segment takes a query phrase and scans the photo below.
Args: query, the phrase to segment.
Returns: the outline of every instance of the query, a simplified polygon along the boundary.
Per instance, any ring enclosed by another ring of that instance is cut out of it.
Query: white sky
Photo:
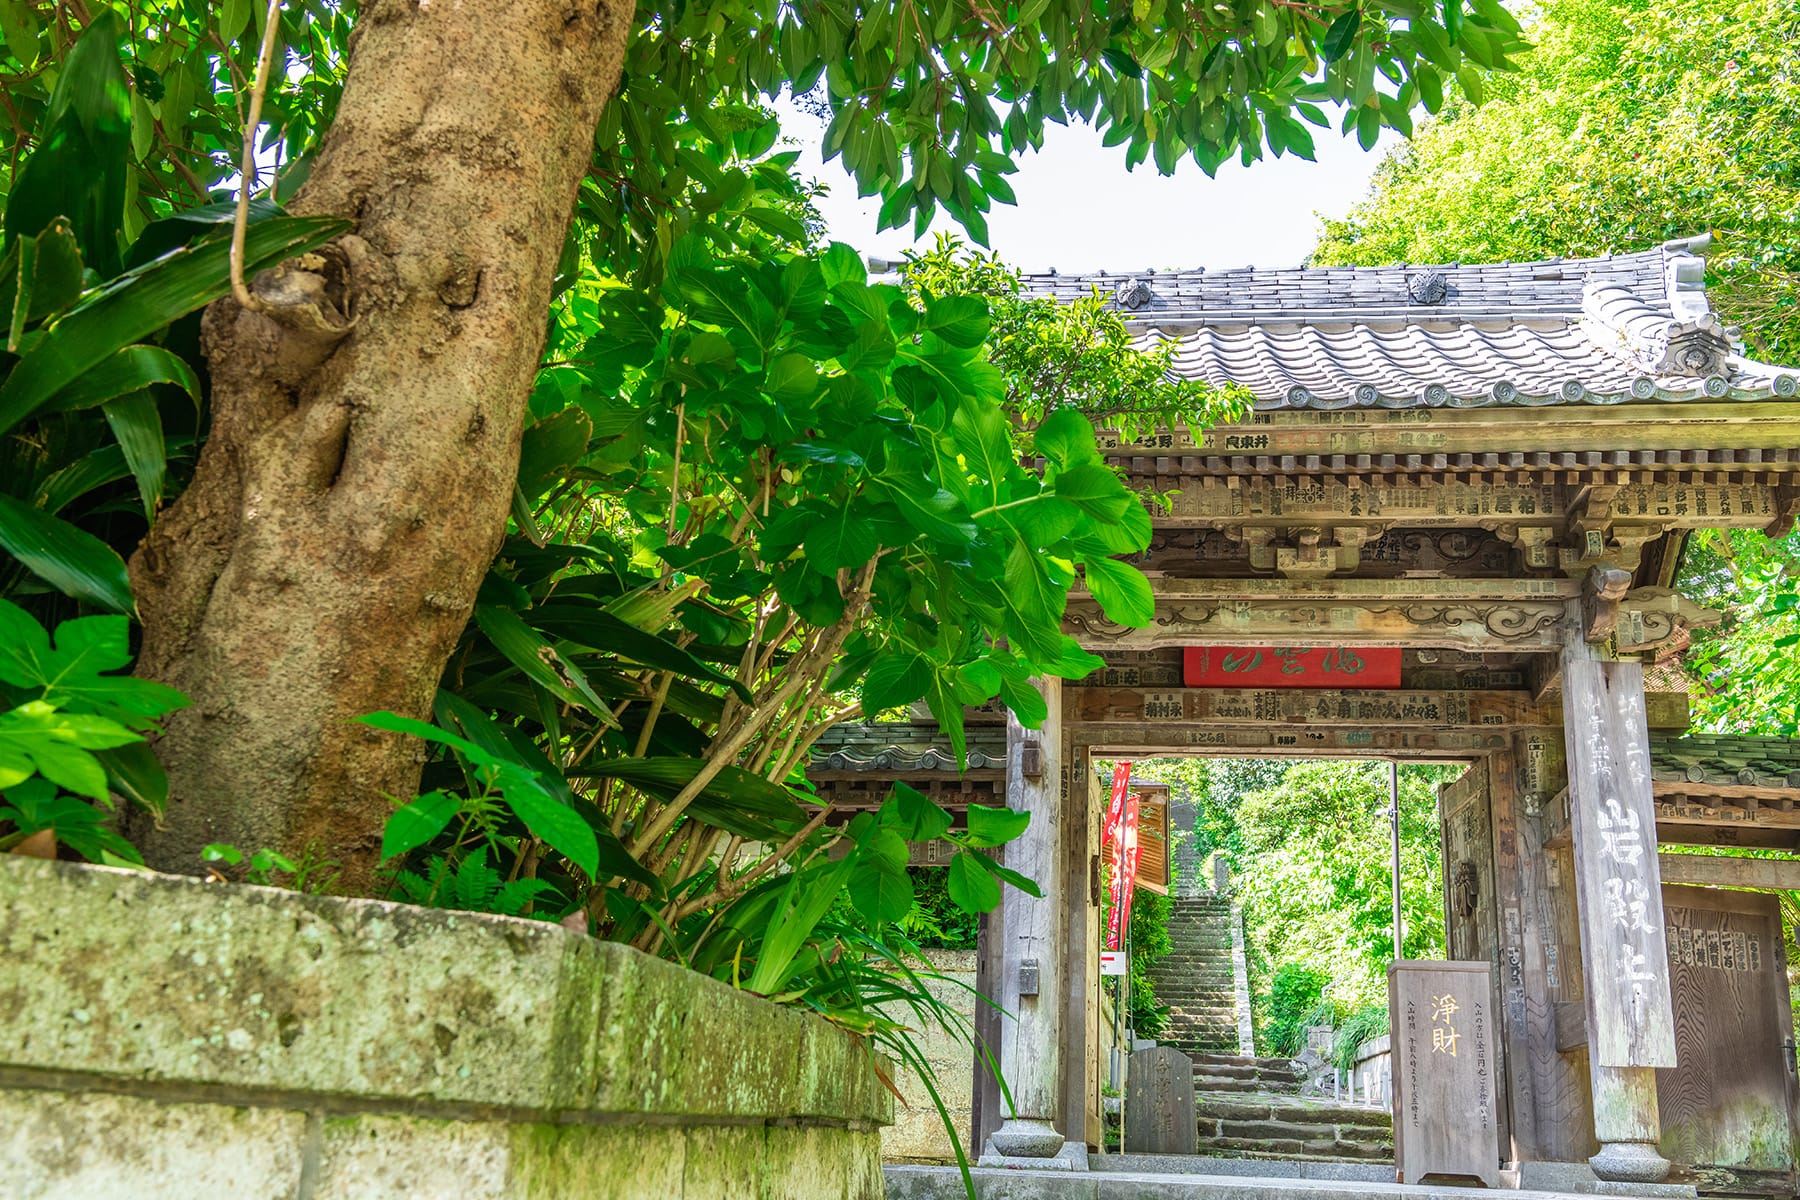
[[[1018,173],[1008,177],[1019,199],[1016,206],[995,205],[988,215],[992,246],[1009,265],[1025,270],[1132,272],[1145,269],[1297,266],[1316,243],[1319,213],[1340,217],[1365,194],[1371,174],[1397,136],[1388,133],[1371,153],[1333,131],[1314,129],[1318,162],[1269,157],[1246,168],[1233,159],[1211,180],[1188,158],[1172,177],[1162,177],[1148,161],[1130,173],[1124,167],[1125,146],[1102,148],[1099,133],[1088,127],[1048,125],[1043,150],[1020,160]],[[803,154],[798,169],[830,185],[831,192],[817,202],[835,240],[847,242],[867,255],[895,260],[911,243],[911,225],[876,234],[879,197],[857,199],[855,185],[837,161],[822,164],[818,151],[824,124],[784,100],[778,107],[783,125]],[[932,229],[954,227],[940,211]]]

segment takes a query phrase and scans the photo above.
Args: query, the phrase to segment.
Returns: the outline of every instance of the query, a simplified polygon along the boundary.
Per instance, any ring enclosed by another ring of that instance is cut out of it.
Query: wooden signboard
[[[1590,1062],[1607,1067],[1672,1067],[1678,1064],[1656,847],[1656,828],[1641,663],[1590,660],[1582,647],[1573,647],[1563,658],[1565,734],[1576,894],[1581,924]]]
[[[1133,788],[1139,795],[1138,823],[1137,827],[1138,855],[1135,885],[1166,896],[1170,884],[1169,869],[1169,790],[1165,787],[1134,784]]]
[[[1491,995],[1491,968],[1488,962],[1399,961],[1389,966],[1388,979],[1393,1063],[1395,1160],[1400,1183],[1417,1184],[1432,1178],[1477,1179],[1491,1188],[1499,1183],[1498,1072]]]
[[[1775,895],[1665,885],[1666,948],[1671,969],[1679,1054],[1678,1066],[1657,1072],[1657,1094],[1661,1120],[1661,1152],[1676,1166],[1678,1180],[1736,1194],[1795,1195],[1796,1189],[1795,1063],[1790,1041],[1792,1022],[1780,915]],[[1756,860],[1728,859],[1731,864],[1754,864]]]
[[[1184,648],[1184,681],[1188,687],[1267,688],[1388,689],[1399,688],[1401,680],[1402,651],[1398,648],[1293,648],[1204,646]]]
[[[1124,1138],[1127,1153],[1194,1155],[1197,1148],[1196,1109],[1192,1059],[1173,1047],[1159,1046],[1131,1054],[1126,1085]]]

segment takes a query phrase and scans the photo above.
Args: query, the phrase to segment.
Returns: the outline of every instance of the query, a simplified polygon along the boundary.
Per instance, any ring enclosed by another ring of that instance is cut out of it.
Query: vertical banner
[[[1129,917],[1130,908],[1135,889],[1135,880],[1139,856],[1138,835],[1139,797],[1133,793],[1127,798],[1124,817],[1118,829],[1114,844],[1113,865],[1113,908],[1109,922],[1107,949],[1116,950],[1120,948]]]
[[[1122,877],[1123,849],[1121,836],[1127,807],[1127,798],[1131,768],[1131,762],[1117,762],[1114,767],[1108,806],[1102,828],[1102,852],[1107,856],[1112,884],[1113,904],[1108,916],[1106,949],[1118,950],[1121,930],[1117,916]]]

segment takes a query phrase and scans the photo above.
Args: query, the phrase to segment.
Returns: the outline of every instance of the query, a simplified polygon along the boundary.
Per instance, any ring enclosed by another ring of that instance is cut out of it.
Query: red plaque
[[[1345,648],[1189,647],[1184,650],[1184,684],[1189,687],[1240,688],[1391,689],[1400,687],[1402,651],[1398,648]]]

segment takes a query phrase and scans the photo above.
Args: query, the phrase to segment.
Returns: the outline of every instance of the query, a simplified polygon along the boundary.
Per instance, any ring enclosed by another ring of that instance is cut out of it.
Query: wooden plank
[[[1662,1128],[1661,1150],[1677,1167],[1671,1181],[1698,1183],[1712,1191],[1792,1196],[1796,1190],[1792,1023],[1781,917],[1775,896],[1686,887],[1666,887],[1667,941],[1672,969],[1680,1065],[1657,1074],[1657,1096]]]
[[[1068,1008],[1064,1019],[1062,1129],[1067,1141],[1103,1146],[1097,1017],[1099,998],[1098,954],[1100,943],[1100,900],[1091,887],[1091,870],[1099,849],[1099,823],[1105,808],[1087,749],[1066,733],[1062,738],[1062,770],[1058,788],[1063,825],[1064,865],[1060,885],[1064,898],[1066,967],[1064,981]]]
[[[1587,1046],[1587,1028],[1584,1001],[1558,1001],[1553,1004],[1554,1022],[1557,1052],[1564,1054],[1585,1051]]]
[[[1659,853],[1658,858],[1661,879],[1666,886],[1675,884],[1747,889],[1782,890],[1800,890],[1800,859],[1752,859],[1708,855]]]
[[[1299,753],[1315,757],[1367,757],[1377,755],[1416,759],[1461,758],[1503,747],[1508,735],[1502,730],[1399,728],[1343,728],[1291,729],[1273,724],[1263,727],[1214,727],[1172,722],[1110,722],[1083,724],[1077,727],[1083,741],[1099,756],[1202,755],[1262,756],[1272,752],[1285,756]]]
[[[1085,647],[1098,652],[1111,649],[1141,649],[1198,644],[1253,646],[1342,644],[1436,648],[1490,652],[1545,653],[1559,648],[1563,602],[1556,599],[1410,602],[1385,598],[1312,600],[1268,599],[1257,602],[1203,599],[1158,602],[1151,624],[1142,630],[1110,622],[1092,600],[1078,597],[1069,600],[1063,627]]]
[[[1140,797],[1138,828],[1138,868],[1135,886],[1166,895],[1170,884],[1169,863],[1169,790],[1165,787],[1135,787]]]
[[[1342,726],[1354,729],[1418,727],[1439,728],[1477,727],[1496,729],[1519,727],[1557,728],[1562,721],[1557,706],[1540,702],[1524,690],[1370,690],[1161,688],[1069,686],[1065,719],[1071,723],[1204,722],[1211,728],[1275,725],[1286,727]],[[1688,696],[1682,693],[1656,693],[1646,697],[1646,714],[1650,728],[1682,730],[1689,724]]]
[[[1565,737],[1568,749],[1571,826],[1589,1017],[1590,1058],[1593,1066],[1645,1068],[1675,1064],[1674,1024],[1655,850],[1655,824],[1641,664],[1597,661],[1576,632],[1563,656]],[[1579,629],[1579,605],[1572,605],[1570,624]]]
[[[1554,709],[1536,703],[1526,692],[1488,691],[1448,691],[1188,688],[1164,690],[1069,686],[1064,692],[1069,701],[1065,719],[1072,723],[1150,721],[1198,721],[1213,725],[1327,725],[1447,728],[1466,726],[1493,728],[1520,726],[1554,727],[1560,720]]]
[[[1213,579],[1163,577],[1150,579],[1153,595],[1170,600],[1237,601],[1296,600],[1350,604],[1405,601],[1563,601],[1580,596],[1580,581],[1560,578],[1406,579],[1358,578],[1298,579],[1256,578]],[[1344,644],[1325,638],[1315,638],[1311,646],[1333,646]],[[1081,597],[1086,593],[1077,588],[1071,595]]]
[[[1771,803],[1800,800],[1800,788],[1759,786],[1739,784],[1716,784],[1664,781],[1656,781],[1653,789],[1658,801],[1678,802],[1678,797],[1686,797],[1689,801],[1711,799],[1720,802],[1718,806],[1734,805],[1742,807],[1742,800],[1749,799]]]

